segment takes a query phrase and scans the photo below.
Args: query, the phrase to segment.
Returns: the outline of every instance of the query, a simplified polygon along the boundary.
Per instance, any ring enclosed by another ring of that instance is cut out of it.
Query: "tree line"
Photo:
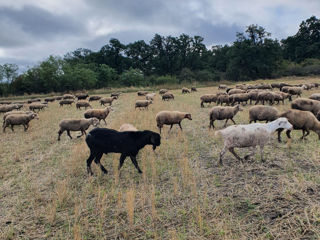
[[[313,16],[301,23],[298,32],[294,35],[280,41],[271,38],[271,34],[262,27],[257,25],[249,25],[244,33],[236,33],[236,40],[230,45],[206,47],[203,37],[183,34],[177,37],[155,34],[149,44],[142,40],[125,45],[117,39],[112,39],[98,51],[80,48],[63,56],[51,56],[37,65],[30,68],[18,75],[18,66],[14,64],[8,64],[0,65],[0,95],[61,92],[89,89],[128,86],[146,86],[198,81],[202,82],[217,81],[224,79],[234,81],[253,80],[259,78],[273,78],[282,76],[320,74],[320,20]]]

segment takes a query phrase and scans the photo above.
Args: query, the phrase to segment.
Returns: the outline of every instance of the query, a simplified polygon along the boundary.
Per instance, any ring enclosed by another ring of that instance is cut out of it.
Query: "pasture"
[[[39,120],[32,120],[26,133],[21,126],[15,127],[15,133],[8,128],[5,133],[1,133],[0,170],[0,239],[302,239],[320,239],[320,152],[318,136],[313,132],[303,142],[299,139],[302,135],[302,131],[293,131],[291,149],[286,146],[287,137],[282,133],[283,142],[278,144],[276,133],[265,149],[266,162],[261,162],[259,151],[249,160],[242,164],[229,152],[225,155],[223,167],[218,165],[219,152],[223,146],[222,140],[214,136],[214,130],[209,131],[209,110],[217,104],[213,103],[208,107],[200,108],[200,95],[218,92],[217,87],[208,87],[189,94],[182,94],[181,89],[172,91],[175,95],[175,101],[162,101],[158,93],[153,104],[146,110],[135,110],[134,101],[145,97],[138,97],[136,93],[124,93],[113,104],[113,110],[107,118],[107,127],[102,121],[99,127],[106,127],[118,130],[123,123],[130,123],[140,130],[146,129],[158,132],[155,116],[160,110],[177,110],[191,113],[193,121],[186,119],[182,121],[183,132],[176,124],[168,135],[169,126],[165,126],[162,132],[161,145],[154,153],[151,146],[147,146],[139,152],[138,161],[143,172],[140,176],[128,157],[119,173],[118,168],[120,154],[103,155],[101,162],[109,172],[104,176],[96,164],[92,164],[93,176],[87,175],[86,160],[90,154],[83,137],[70,140],[65,132],[61,137],[61,142],[57,141],[60,120],[64,118],[82,118],[84,110],[77,110],[75,105],[59,107],[58,102],[49,103],[49,107],[39,113]],[[248,124],[249,105],[245,105],[243,111],[238,113],[234,119],[236,123]],[[293,84],[308,82],[320,82],[319,78],[297,79],[293,81],[285,80]],[[291,107],[287,99],[284,104],[275,105],[281,112]],[[320,92],[320,88],[302,92],[304,97],[309,97],[312,93]],[[215,121],[216,129],[222,129],[224,121]],[[240,156],[244,156],[248,149],[235,149]],[[94,108],[102,108],[97,100],[91,103]],[[80,133],[70,132],[73,137]]]

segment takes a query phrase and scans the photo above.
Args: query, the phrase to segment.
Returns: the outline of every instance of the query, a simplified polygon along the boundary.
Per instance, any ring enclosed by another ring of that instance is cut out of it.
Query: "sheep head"
[[[161,142],[161,137],[158,133],[152,132],[150,132],[150,141],[153,146],[153,150],[155,150],[157,146],[160,146]]]
[[[39,120],[38,114],[34,113],[32,113],[30,114],[32,119],[36,119]]]
[[[275,119],[277,127],[280,128],[291,130],[293,129],[293,127],[291,123],[289,122],[287,118],[281,117],[282,118],[278,118],[276,121]]]
[[[186,113],[188,114],[185,114],[184,118],[186,118],[190,120],[192,120],[191,114],[190,113]]]

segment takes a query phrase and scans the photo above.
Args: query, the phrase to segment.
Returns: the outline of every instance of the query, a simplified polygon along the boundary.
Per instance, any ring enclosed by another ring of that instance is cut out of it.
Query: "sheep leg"
[[[92,169],[91,168],[91,164],[96,155],[94,154],[96,153],[90,152],[90,155],[88,159],[87,160],[87,170],[88,174],[93,175]]]
[[[211,127],[211,125],[213,130],[214,128],[214,120],[210,120],[209,129],[210,131]]]
[[[303,137],[305,138],[306,137],[310,134],[310,132],[307,128],[306,130],[307,134]]]
[[[291,130],[287,130],[286,133],[286,134],[289,140],[290,138],[291,140],[290,132],[291,134]]]
[[[61,128],[58,132],[58,141],[60,141],[60,137],[64,131],[65,130],[61,130]]]
[[[224,126],[225,128],[229,119],[226,119]]]
[[[249,159],[249,157],[253,156],[256,149],[256,147],[250,147],[250,153],[245,156],[244,158],[245,160]]]
[[[68,135],[71,140],[72,138],[72,136],[70,134],[70,130],[67,130],[67,135]]]
[[[236,152],[235,152],[233,147],[232,147],[228,149],[239,161],[243,163],[243,160],[238,156]]]
[[[278,134],[278,141],[280,144],[281,140],[281,132],[285,129],[282,128],[277,130]]]
[[[263,157],[263,150],[264,146],[262,145],[260,145],[260,149],[261,161],[264,162],[265,162],[265,159]]]
[[[118,170],[120,170],[123,165],[124,162],[127,156],[123,154],[121,154],[119,162]]]
[[[28,128],[27,127],[24,123],[23,125],[24,129],[24,131],[27,131]]]
[[[94,160],[96,164],[100,166],[100,168],[104,174],[107,174],[108,172],[100,162],[101,156],[102,158],[103,153],[98,153],[96,156],[96,158]]]
[[[222,166],[223,164],[222,158],[224,154],[225,154],[227,149],[225,145],[224,148],[221,150],[219,160],[219,165]]]
[[[136,160],[136,156],[130,156],[132,162],[140,174],[142,173],[141,169],[139,168],[138,163]]]
[[[106,123],[104,124],[107,125],[106,121],[105,120],[105,119],[102,120]]]
[[[236,126],[235,120],[234,122],[233,118],[231,118],[231,120]]]
[[[81,130],[81,135],[78,135],[77,138],[81,138],[79,137],[83,136],[83,130],[81,128],[80,132]]]
[[[182,132],[182,129],[183,131],[181,124],[181,122],[178,123],[178,124]]]
[[[11,128],[12,132],[14,132],[13,125],[11,123]]]
[[[168,132],[169,134],[171,130],[173,126],[173,125],[172,123]]]

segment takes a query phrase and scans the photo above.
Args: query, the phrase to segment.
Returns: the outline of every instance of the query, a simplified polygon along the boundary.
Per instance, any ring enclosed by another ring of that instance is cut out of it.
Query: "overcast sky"
[[[0,0],[0,64],[9,63],[18,64],[20,68],[24,69],[28,66],[33,66],[51,55],[63,55],[78,48],[86,48],[96,51],[109,42],[110,38],[116,38],[126,44],[138,40],[150,41],[155,34],[178,36],[183,32],[191,36],[199,35],[205,38],[205,42],[208,46],[213,45],[230,43],[234,41],[236,32],[243,32],[246,27],[251,24],[257,24],[264,27],[267,31],[272,33],[273,38],[281,39],[296,33],[301,22],[313,15],[319,18],[320,14],[320,0],[186,0],[67,0]]]

